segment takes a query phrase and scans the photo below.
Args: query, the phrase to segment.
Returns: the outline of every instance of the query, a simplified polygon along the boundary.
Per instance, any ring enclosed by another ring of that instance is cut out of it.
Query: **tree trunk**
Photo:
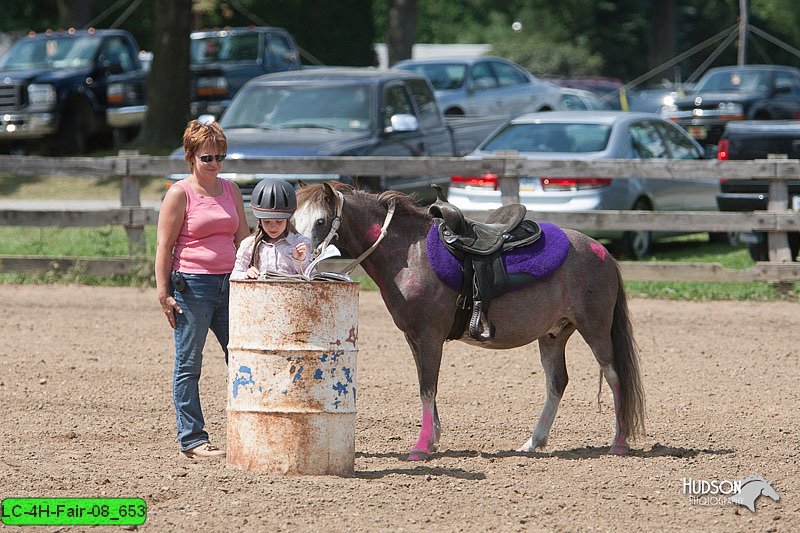
[[[169,149],[179,145],[187,122],[190,118],[189,36],[192,23],[192,0],[156,0],[156,12],[153,51],[153,60],[148,84],[147,103],[147,110],[141,130],[134,144],[138,147],[150,149]]]
[[[388,0],[388,29],[387,36],[388,64],[390,66],[399,61],[412,58],[412,49],[414,42],[416,26],[417,12],[417,5],[416,0]]]
[[[90,21],[91,11],[91,0],[57,0],[57,4],[59,17],[59,27],[64,28],[82,28]]]
[[[676,41],[676,0],[660,0],[653,3],[651,10],[648,50],[648,69],[655,68],[665,63],[674,57]],[[673,72],[664,72],[663,77],[673,78]]]

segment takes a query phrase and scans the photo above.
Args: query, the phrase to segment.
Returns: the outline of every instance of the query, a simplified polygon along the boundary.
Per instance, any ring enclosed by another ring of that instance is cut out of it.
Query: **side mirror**
[[[791,85],[785,82],[777,82],[775,88],[774,93],[777,94],[783,94],[790,93],[791,91]]]
[[[123,73],[124,71],[122,64],[120,62],[116,61],[111,62],[107,61],[104,66],[108,73],[114,75]]]
[[[705,145],[704,148],[705,153],[704,156],[707,159],[716,159],[718,151],[719,150],[718,145]]]
[[[385,133],[392,133],[411,132],[419,130],[419,125],[416,116],[409,114],[396,114],[391,117],[390,122],[391,125],[385,128]]]

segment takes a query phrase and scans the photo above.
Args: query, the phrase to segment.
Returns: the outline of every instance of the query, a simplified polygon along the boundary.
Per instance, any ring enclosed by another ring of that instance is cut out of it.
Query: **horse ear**
[[[323,189],[325,194],[325,198],[328,203],[334,208],[337,204],[337,199],[335,191],[329,182],[323,182]]]
[[[301,189],[302,188],[308,186],[308,183],[301,179],[299,179],[298,178],[297,183]]]

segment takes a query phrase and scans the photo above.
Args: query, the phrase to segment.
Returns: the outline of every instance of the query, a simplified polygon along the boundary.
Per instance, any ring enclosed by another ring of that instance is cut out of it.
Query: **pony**
[[[546,380],[546,398],[539,418],[529,438],[517,451],[530,452],[545,446],[568,380],[564,349],[570,336],[577,330],[589,346],[600,367],[600,371],[613,392],[616,430],[610,448],[611,454],[624,455],[629,451],[628,440],[644,432],[644,394],[640,372],[638,349],[634,340],[619,265],[600,243],[579,232],[565,229],[569,248],[563,263],[550,275],[494,299],[487,318],[497,326],[491,339],[482,342],[463,334],[459,341],[491,349],[507,349],[523,346],[538,340],[541,360]],[[417,441],[410,449],[406,460],[415,461],[427,460],[436,450],[441,436],[441,426],[436,405],[437,388],[444,343],[453,324],[458,292],[443,282],[432,269],[427,256],[426,239],[435,221],[427,210],[416,205],[413,198],[393,190],[374,195],[339,182],[302,185],[297,194],[298,206],[293,218],[296,229],[311,239],[317,250],[331,242],[356,260],[349,270],[359,263],[376,285],[395,324],[404,334],[416,364],[422,413],[421,427]]]

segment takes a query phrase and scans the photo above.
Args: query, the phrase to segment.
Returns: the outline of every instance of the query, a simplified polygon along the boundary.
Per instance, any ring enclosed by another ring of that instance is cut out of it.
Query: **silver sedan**
[[[647,113],[608,111],[564,111],[528,114],[512,120],[482,143],[477,150],[465,157],[481,158],[497,151],[513,151],[528,159],[668,159],[697,160],[705,158],[704,149],[684,131],[659,115]],[[719,180],[703,179],[669,180],[627,178],[621,179],[573,177],[528,176],[520,179],[520,201],[533,211],[567,212],[593,210],[717,210],[716,197],[719,191]],[[479,211],[495,209],[502,204],[496,175],[452,176],[447,200],[462,209]],[[621,255],[642,259],[648,255],[652,238],[669,236],[665,233],[653,234],[648,231],[587,231],[594,237],[612,239],[612,244]]]
[[[502,115],[513,117],[526,113],[561,109],[561,96],[558,86],[536,77],[519,65],[499,57],[484,56],[479,58],[467,59],[408,60],[396,63],[393,67],[417,72],[427,76],[434,88],[437,100],[445,115]]]

